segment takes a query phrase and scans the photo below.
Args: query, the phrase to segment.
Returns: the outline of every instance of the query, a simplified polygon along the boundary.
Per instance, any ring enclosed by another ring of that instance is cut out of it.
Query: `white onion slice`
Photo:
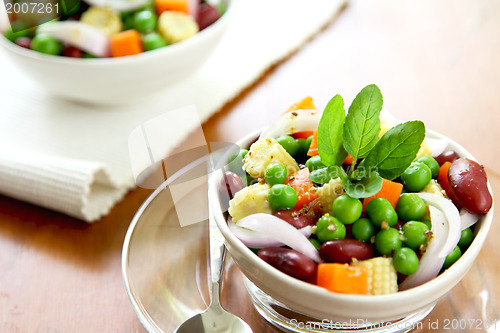
[[[435,194],[427,193],[417,193],[417,195],[423,199],[425,203],[431,207],[434,207],[440,210],[444,215],[444,220],[439,223],[435,223],[431,218],[432,226],[432,232],[434,233],[434,237],[430,243],[436,239],[445,239],[441,247],[441,250],[438,255],[444,257],[447,255],[456,247],[461,235],[461,221],[459,212],[455,205],[450,200]]]
[[[261,233],[245,228],[239,226],[235,224],[230,216],[227,222],[229,228],[234,235],[248,247],[253,248],[260,248],[280,246],[285,244],[265,234]],[[307,226],[298,230],[307,238],[312,234],[312,226]]]
[[[322,114],[316,110],[302,109],[289,112],[282,115],[265,130],[261,134],[260,138],[275,137],[292,134],[303,131],[312,131],[317,129]]]
[[[62,22],[52,22],[40,25],[36,33],[45,33],[62,42],[64,42],[90,53],[98,57],[108,57],[110,54],[110,38],[96,28],[88,24],[77,21],[64,21]]]
[[[148,4],[150,0],[84,0],[88,5],[98,7],[107,7],[115,11],[122,12],[132,11],[140,8]]]
[[[238,226],[252,230],[260,233],[276,240],[307,256],[316,262],[322,262],[318,251],[301,231],[298,230],[287,222],[273,215],[261,213],[257,213],[245,217],[237,222]]]
[[[428,145],[433,157],[437,157],[438,156],[444,152],[448,146],[448,141],[443,139],[439,139],[425,138],[426,142]]]
[[[479,220],[481,216],[480,215],[471,213],[464,208],[462,208],[460,212],[461,224],[461,229],[463,230],[473,225]]]
[[[415,287],[429,281],[438,275],[443,265],[446,255],[443,256],[443,247],[446,242],[446,228],[447,222],[444,214],[438,209],[432,206],[429,206],[431,216],[433,237],[428,244],[426,251],[421,257],[417,271],[413,274],[409,275],[399,286],[400,291]]]

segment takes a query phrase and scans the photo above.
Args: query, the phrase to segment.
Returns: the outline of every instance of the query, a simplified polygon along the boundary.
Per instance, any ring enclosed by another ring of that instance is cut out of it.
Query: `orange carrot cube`
[[[114,34],[110,37],[111,45],[111,53],[112,57],[120,57],[124,56],[135,55],[143,52],[142,44],[141,40],[140,35],[136,30],[132,29]]]
[[[333,292],[348,294],[359,294],[366,295],[368,292],[368,279],[367,268],[360,266],[350,266],[349,264],[329,263],[323,263],[318,265],[317,278],[317,285]]]
[[[381,190],[374,195],[363,199],[363,211],[366,211],[366,207],[368,203],[372,200],[376,198],[384,198],[388,200],[395,209],[400,196],[403,189],[403,185],[399,183],[388,180],[383,178],[383,182]]]

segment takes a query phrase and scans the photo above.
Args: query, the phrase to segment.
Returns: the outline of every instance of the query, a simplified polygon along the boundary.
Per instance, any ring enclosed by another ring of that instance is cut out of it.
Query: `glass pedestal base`
[[[361,332],[380,333],[404,333],[420,327],[418,324],[431,312],[435,305],[433,305],[421,311],[395,321],[378,323],[368,322],[361,320],[341,323],[314,318],[295,312],[265,293],[257,287],[245,277],[245,285],[251,297],[253,303],[257,311],[269,322],[279,329],[285,332],[304,333],[323,333],[328,332],[343,333]]]

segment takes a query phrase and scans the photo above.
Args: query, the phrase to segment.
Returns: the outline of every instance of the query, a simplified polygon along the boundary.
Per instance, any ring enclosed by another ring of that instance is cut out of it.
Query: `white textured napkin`
[[[227,32],[214,53],[203,67],[190,79],[166,90],[160,101],[153,99],[147,103],[115,107],[92,107],[61,100],[46,94],[14,67],[4,55],[0,52],[0,193],[25,201],[64,213],[89,222],[95,221],[107,213],[135,184],[129,158],[128,137],[133,130],[150,119],[173,109],[193,104],[198,111],[200,120],[204,121],[257,79],[271,66],[298,48],[325,25],[342,7],[347,0],[242,0],[237,6]],[[170,136],[172,147],[183,140],[192,129],[193,122],[186,124],[180,122]]]

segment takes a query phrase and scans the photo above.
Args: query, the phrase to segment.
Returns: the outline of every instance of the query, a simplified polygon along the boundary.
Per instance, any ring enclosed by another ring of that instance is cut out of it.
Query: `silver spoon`
[[[212,297],[210,306],[203,312],[196,315],[186,320],[176,329],[175,333],[253,333],[252,329],[240,318],[226,311],[220,304],[220,284],[222,272],[223,262],[225,255],[225,246],[223,241],[223,237],[216,225],[213,216],[210,211],[209,216],[210,225],[209,228],[210,255],[211,269],[212,291]]]

